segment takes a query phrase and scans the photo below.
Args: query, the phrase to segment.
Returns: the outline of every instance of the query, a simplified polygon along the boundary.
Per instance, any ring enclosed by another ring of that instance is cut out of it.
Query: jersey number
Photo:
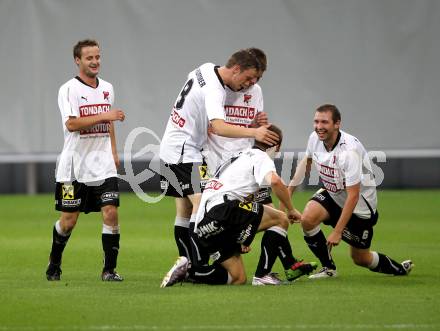
[[[187,81],[182,90],[176,102],[175,107],[176,110],[180,110],[182,108],[185,101],[186,96],[188,95],[193,85],[193,79],[191,79]]]

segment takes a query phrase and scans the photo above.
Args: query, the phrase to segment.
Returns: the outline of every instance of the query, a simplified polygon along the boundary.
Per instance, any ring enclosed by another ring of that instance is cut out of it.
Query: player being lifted
[[[64,146],[58,160],[56,172],[55,205],[57,210],[61,211],[60,219],[54,224],[52,246],[46,276],[49,281],[60,280],[61,272],[61,260],[63,251],[77,222],[80,212],[87,213],[101,211],[103,219],[102,238],[102,245],[104,253],[104,264],[101,277],[103,281],[122,281],[122,277],[115,271],[119,247],[120,238],[117,207],[119,206],[119,191],[117,177],[117,169],[119,162],[117,154],[113,121],[122,121],[126,118],[123,110],[111,108],[114,101],[114,93],[112,85],[98,77],[101,59],[99,46],[96,40],[81,40],[74,46],[73,55],[79,71],[79,75],[62,85],[59,91],[58,100],[64,135]]]
[[[248,128],[226,124],[224,110],[226,91],[226,86],[236,91],[247,88],[256,82],[264,65],[252,49],[244,49],[236,52],[232,55],[224,66],[217,66],[211,63],[205,63],[188,74],[187,80],[174,105],[164,134],[160,146],[161,172],[161,188],[167,196],[175,197],[176,211],[174,230],[175,238],[179,251],[179,255],[189,256],[189,224],[191,219],[195,219],[201,195],[200,186],[201,176],[206,179],[205,170],[202,166],[203,158],[201,152],[207,138],[207,131],[209,124],[213,131],[220,136],[254,138],[270,145],[275,144],[278,140],[277,134],[267,130],[267,126],[262,126],[258,128]]]
[[[332,247],[338,245],[342,239],[350,245],[352,259],[355,264],[367,268],[375,272],[397,275],[408,275],[413,266],[412,260],[408,260],[398,263],[386,255],[370,250],[374,226],[378,220],[376,187],[370,161],[366,150],[357,138],[341,130],[341,115],[337,107],[328,103],[317,108],[314,117],[314,132],[310,135],[307,146],[306,156],[300,163],[289,187],[290,194],[293,194],[295,187],[302,181],[304,174],[310,172],[312,161],[315,165],[324,188],[318,190],[307,204],[302,214],[301,221],[305,240],[311,250],[319,259],[322,265],[322,269],[308,278],[314,279],[334,277],[338,274],[330,252]],[[326,239],[320,228],[321,223],[332,226],[333,230]]]

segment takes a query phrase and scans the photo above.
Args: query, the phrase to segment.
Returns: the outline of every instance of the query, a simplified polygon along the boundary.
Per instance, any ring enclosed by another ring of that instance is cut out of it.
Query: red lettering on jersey
[[[110,112],[110,104],[93,104],[91,105],[84,105],[79,107],[80,117],[86,117],[98,115],[102,113]],[[109,133],[109,127],[110,127],[109,123],[100,123],[94,125],[88,129],[80,131],[80,135],[99,134],[105,133],[105,134]]]
[[[321,180],[323,184],[326,189],[327,190],[331,192],[335,193],[339,191],[335,183],[330,182],[325,180],[321,178]]]
[[[227,117],[244,118],[250,119],[254,119],[255,115],[255,108],[239,106],[227,105],[225,105],[225,114]]]
[[[80,117],[85,117],[97,115],[104,112],[109,112],[110,110],[110,104],[95,104],[93,105],[84,105],[79,107],[80,115]]]
[[[335,176],[335,169],[324,165],[323,164],[319,164],[320,168],[320,174],[324,175],[328,177],[334,178]]]
[[[205,190],[209,189],[216,190],[220,189],[223,185],[222,183],[214,179],[211,179],[205,186]]]
[[[176,124],[180,127],[182,128],[185,124],[185,119],[180,116],[174,109],[171,115],[171,118],[172,122]]]

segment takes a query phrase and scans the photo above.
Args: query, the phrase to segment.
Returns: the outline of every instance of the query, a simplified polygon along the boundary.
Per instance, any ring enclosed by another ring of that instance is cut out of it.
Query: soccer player
[[[270,145],[256,141],[252,149],[247,150],[232,158],[220,166],[205,187],[196,218],[194,231],[198,240],[198,246],[214,260],[214,268],[209,272],[205,272],[196,266],[191,265],[189,271],[187,257],[180,257],[164,278],[161,287],[170,286],[185,279],[188,271],[191,281],[212,284],[246,284],[246,275],[241,254],[249,251],[249,247],[255,236],[256,232],[265,230],[273,226],[277,226],[287,231],[288,225],[301,217],[300,213],[292,205],[288,195],[288,191],[282,179],[277,175],[273,159],[280,146],[282,133],[280,129],[272,125],[268,128],[280,137],[280,142],[274,145]],[[269,206],[253,201],[253,196],[260,188],[268,185],[272,187],[275,194],[287,207],[287,214]],[[275,247],[282,244],[282,235],[274,238],[271,244]],[[213,281],[212,272],[217,274],[217,282]],[[276,275],[270,273],[267,277],[277,279]]]
[[[250,128],[231,125],[225,122],[224,110],[226,91],[226,86],[235,91],[245,89],[256,83],[261,71],[265,69],[266,64],[261,61],[255,49],[244,49],[236,52],[232,55],[224,66],[217,66],[211,63],[205,63],[188,74],[187,80],[182,89],[173,107],[160,147],[161,171],[161,188],[167,196],[175,197],[176,211],[174,230],[175,239],[180,255],[189,257],[189,223],[196,215],[201,195],[200,185],[202,180],[208,180],[206,169],[202,164],[203,158],[201,152],[207,138],[208,126],[218,135],[228,137],[240,137],[253,138],[271,145],[278,141],[277,135],[267,129],[267,125],[256,128]]]
[[[255,272],[255,276],[252,281],[253,285],[276,285],[280,283],[279,279],[273,276],[271,270],[278,255],[284,267],[287,279],[291,281],[299,277],[305,273],[310,273],[317,264],[312,263],[312,268],[308,265],[297,260],[293,255],[291,247],[289,243],[286,230],[279,226],[275,226],[268,229],[263,236],[261,243],[261,252],[259,262]],[[225,113],[225,120],[228,124],[246,127],[256,127],[268,124],[268,119],[267,115],[263,110],[264,105],[262,90],[257,82],[246,89],[235,91],[226,86]],[[250,138],[232,138],[219,136],[213,132],[209,132],[207,143],[204,148],[203,154],[207,164],[209,174],[214,173],[218,166],[232,157],[252,147],[254,143],[254,139]],[[254,196],[253,201],[273,207],[270,187],[262,187]],[[254,48],[253,51],[264,65],[260,71],[258,81],[260,80],[266,67],[266,56],[259,50]],[[277,241],[283,244],[275,246],[271,243]],[[280,236],[282,238],[273,239]],[[194,245],[194,241],[189,244]],[[196,253],[196,257],[201,255]],[[195,260],[193,256],[190,260]],[[199,264],[203,261],[197,261]]]
[[[314,132],[310,135],[307,146],[306,156],[300,163],[292,181],[289,185],[289,193],[293,194],[295,187],[301,182],[304,175],[310,172],[311,164],[314,163],[319,174],[323,187],[317,191],[307,204],[302,214],[301,221],[305,240],[311,250],[319,259],[322,265],[322,269],[308,278],[314,279],[337,277],[336,265],[331,255],[331,249],[343,240],[350,245],[352,259],[355,264],[369,269],[374,272],[397,275],[408,275],[413,267],[412,261],[408,260],[398,263],[386,255],[370,250],[374,225],[378,222],[377,198],[373,172],[367,152],[359,140],[355,137],[341,130],[341,115],[337,107],[328,103],[317,108],[314,117]],[[334,228],[326,239],[320,227],[321,222]]]
[[[52,246],[46,276],[49,281],[60,281],[62,253],[77,222],[80,212],[88,213],[101,211],[103,219],[102,238],[102,245],[104,253],[104,264],[101,276],[103,281],[122,281],[123,279],[115,270],[117,263],[120,236],[118,219],[119,193],[117,174],[117,168],[119,164],[116,147],[114,121],[122,121],[126,118],[124,112],[120,109],[111,108],[114,101],[114,90],[111,84],[98,77],[101,61],[100,48],[97,41],[86,39],[78,42],[73,49],[73,57],[80,73],[60,87],[58,98],[58,103],[61,114],[62,124],[64,135],[64,146],[58,160],[56,172],[55,205],[56,210],[61,211],[60,219],[54,224]]]

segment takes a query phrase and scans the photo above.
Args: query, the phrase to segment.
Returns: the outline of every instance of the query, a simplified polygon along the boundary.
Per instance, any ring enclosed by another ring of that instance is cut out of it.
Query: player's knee
[[[68,233],[72,231],[76,225],[78,217],[79,216],[75,213],[63,213],[60,219],[60,225],[61,229],[64,233]]]
[[[288,229],[289,225],[289,220],[285,214],[283,212],[278,219],[278,224],[276,224],[286,230]]]
[[[110,225],[117,225],[118,223],[118,217],[117,210],[116,206],[106,206],[102,211],[103,213],[104,223]]]
[[[246,274],[242,273],[241,273],[237,275],[233,278],[233,280],[232,284],[235,285],[241,285],[246,284],[247,280]]]
[[[368,267],[370,264],[371,260],[368,254],[360,254],[353,252],[351,254],[351,257],[354,263],[355,264],[362,267]]]
[[[300,220],[302,228],[306,231],[309,231],[313,229],[318,225],[314,221],[309,215],[305,214],[304,213],[301,217],[301,220]]]

